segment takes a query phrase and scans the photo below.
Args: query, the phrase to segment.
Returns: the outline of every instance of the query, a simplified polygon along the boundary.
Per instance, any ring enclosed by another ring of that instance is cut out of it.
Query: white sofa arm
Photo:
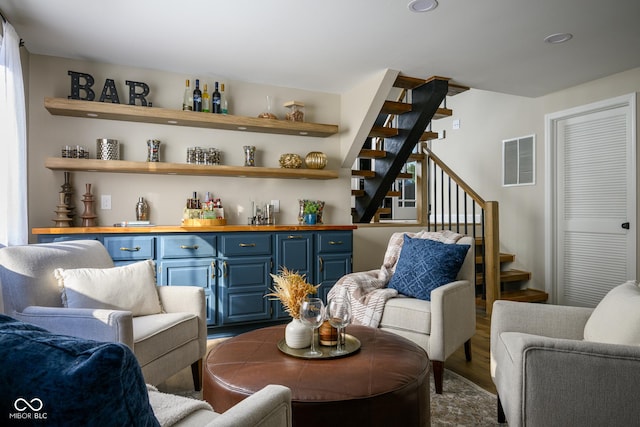
[[[21,312],[15,312],[11,315],[19,320],[37,325],[53,333],[106,342],[119,342],[133,348],[133,336],[132,313],[128,311],[97,309],[80,309],[53,307],[29,306]]]
[[[475,294],[474,285],[466,280],[459,280],[437,288],[431,292],[431,329],[428,354],[431,359],[443,361],[460,347],[460,342],[464,342],[475,333],[476,322],[475,311]]]
[[[251,427],[255,426],[266,427],[291,427],[292,423],[291,402],[291,390],[285,386],[272,384],[267,386],[243,400],[214,419],[207,427]]]
[[[495,379],[507,418],[512,425],[539,425],[609,425],[613,419],[616,425],[634,425],[640,418],[640,408],[637,404],[637,396],[640,389],[640,347],[599,343],[580,340],[551,338],[515,332],[504,332],[497,338],[502,349],[497,355],[499,368]]]
[[[196,286],[158,286],[157,288],[161,304],[165,312],[170,313],[183,312],[195,314],[199,319],[199,338],[200,350],[202,357],[206,352],[207,331],[206,320],[206,303],[204,289]]]

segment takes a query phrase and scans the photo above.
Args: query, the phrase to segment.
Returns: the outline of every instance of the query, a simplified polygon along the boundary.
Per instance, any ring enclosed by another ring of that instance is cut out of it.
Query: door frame
[[[557,293],[559,288],[555,285],[557,274],[557,262],[558,258],[557,249],[557,207],[555,202],[557,193],[556,135],[557,123],[566,119],[577,117],[615,108],[628,107],[632,119],[630,132],[632,160],[631,180],[630,184],[636,197],[635,204],[636,218],[631,219],[635,237],[635,251],[637,255],[640,221],[638,219],[637,173],[637,153],[636,148],[637,144],[636,123],[638,119],[637,115],[636,92],[556,112],[545,115],[545,168],[546,172],[545,189],[545,289],[549,296],[550,303],[558,303],[559,299]],[[638,263],[636,261],[636,270],[635,274],[637,278]]]

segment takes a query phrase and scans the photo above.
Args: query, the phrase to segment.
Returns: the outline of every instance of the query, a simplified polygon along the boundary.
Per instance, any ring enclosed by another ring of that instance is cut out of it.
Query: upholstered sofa
[[[442,394],[444,362],[451,354],[464,345],[467,360],[471,360],[470,338],[475,334],[476,319],[475,304],[475,268],[474,247],[472,237],[445,230],[440,232],[395,233],[390,237],[381,269],[352,273],[341,278],[329,293],[329,297],[347,292],[350,296],[352,307],[356,315],[356,323],[375,326],[407,338],[422,347],[428,355],[433,367],[436,393]],[[423,270],[437,268],[439,263],[445,264],[450,281],[417,297],[407,296],[404,290],[393,289],[395,276],[419,276],[429,271],[418,272],[418,263]],[[403,248],[408,239],[416,245],[413,258],[403,258]],[[446,251],[430,255],[424,244],[440,246]],[[451,257],[459,260],[449,265]],[[454,248],[448,245],[459,246]]]
[[[611,290],[595,308],[576,307],[506,301],[494,302],[491,323],[491,374],[498,393],[498,418],[500,422],[508,421],[509,426],[631,426],[640,424],[640,406],[637,401],[640,390],[640,288],[633,282],[628,282]]]
[[[269,385],[245,399],[222,414],[215,413],[205,401],[158,392],[156,388],[145,384],[141,369],[135,356],[127,346],[121,343],[101,342],[51,333],[34,325],[17,320],[5,315],[0,315],[0,401],[0,418],[18,423],[27,421],[26,425],[35,425],[39,422],[49,425],[104,426],[141,426],[280,427],[291,427],[291,400],[289,388],[277,385]]]
[[[4,304],[4,313],[14,318],[40,326],[51,332],[108,342],[120,342],[131,348],[138,360],[147,384],[157,385],[184,368],[191,366],[196,390],[201,388],[201,361],[206,351],[207,335],[204,292],[201,288],[189,286],[155,286],[155,269],[151,260],[116,268],[105,247],[99,241],[77,240],[57,243],[35,244],[0,248],[0,275]]]

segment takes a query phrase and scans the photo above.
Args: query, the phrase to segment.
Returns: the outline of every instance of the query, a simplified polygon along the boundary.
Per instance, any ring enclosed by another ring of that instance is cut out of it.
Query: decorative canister
[[[308,169],[322,169],[326,167],[327,163],[327,158],[326,154],[322,152],[312,151],[307,154],[305,158],[305,163]]]
[[[288,112],[286,114],[285,118],[289,121],[300,122],[304,122],[304,103],[296,101],[289,101],[284,104],[284,107],[288,108]]]
[[[148,151],[147,156],[147,162],[160,162],[160,147],[161,141],[156,139],[152,139],[147,141],[147,147]]]
[[[120,160],[119,151],[119,141],[114,139],[101,138],[97,140],[96,158],[103,160]]]
[[[244,166],[255,166],[255,155],[256,147],[254,146],[243,146],[243,147],[245,158]]]

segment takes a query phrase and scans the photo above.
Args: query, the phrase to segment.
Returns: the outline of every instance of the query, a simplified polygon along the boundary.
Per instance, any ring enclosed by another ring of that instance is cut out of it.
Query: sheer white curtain
[[[28,242],[27,180],[26,116],[24,90],[20,57],[20,39],[10,23],[0,21],[2,32],[0,36],[0,246],[24,244]]]

